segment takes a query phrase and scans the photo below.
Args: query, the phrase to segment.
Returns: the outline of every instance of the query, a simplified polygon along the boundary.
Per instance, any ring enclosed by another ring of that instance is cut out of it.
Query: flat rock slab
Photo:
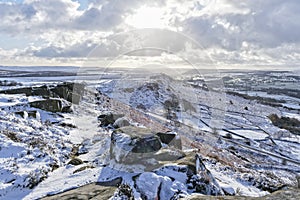
[[[56,199],[63,200],[85,200],[92,199],[103,200],[107,200],[113,196],[117,188],[116,187],[102,186],[95,184],[97,183],[93,183],[74,189],[58,194],[52,196],[48,196],[41,199],[44,200],[58,200]]]

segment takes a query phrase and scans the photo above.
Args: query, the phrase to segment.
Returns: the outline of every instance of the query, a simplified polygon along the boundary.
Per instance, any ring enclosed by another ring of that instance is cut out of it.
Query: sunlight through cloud
[[[126,18],[125,22],[135,28],[164,28],[167,26],[166,25],[163,14],[164,14],[163,8],[162,10],[161,8],[142,6],[144,7],[139,8],[136,13]]]

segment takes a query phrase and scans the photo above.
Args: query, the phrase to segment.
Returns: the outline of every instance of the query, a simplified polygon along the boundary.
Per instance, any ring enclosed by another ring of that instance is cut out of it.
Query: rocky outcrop
[[[182,195],[188,195],[187,191],[199,193],[209,195],[224,195],[222,188],[218,184],[210,172],[206,169],[199,156],[195,153],[191,153],[192,155],[190,156],[191,162],[195,165],[195,169],[185,164],[178,164],[175,162],[169,162],[161,167],[154,170],[150,172],[145,172],[141,174],[135,178],[135,183],[136,189],[141,195],[142,199],[178,199]]]
[[[178,196],[183,191],[187,191],[211,195],[224,195],[223,189],[218,184],[214,177],[205,166],[200,155],[194,152],[184,153],[181,149],[181,139],[175,132],[155,133],[146,128],[127,126],[114,130],[111,136],[110,156],[112,160],[122,166],[144,166],[144,172],[134,178],[135,189],[141,194],[142,199],[154,199],[158,198],[163,199],[170,199],[178,194],[174,191],[179,191]],[[132,167],[126,167],[130,169]]]
[[[61,98],[66,100],[72,103],[77,104],[79,103],[84,93],[85,85],[80,83],[70,83],[64,82],[66,83],[59,84],[55,86],[49,86],[45,85],[38,87],[28,87],[18,88],[0,91],[0,93],[9,94],[24,94],[27,96],[40,96],[46,98],[51,98],[49,97],[56,98]]]
[[[51,93],[53,93],[53,96],[58,95],[56,96],[78,105],[84,93],[85,84],[75,83],[64,83],[59,85],[58,85],[55,87],[50,89]]]
[[[64,100],[58,99],[44,99],[46,100],[42,100],[34,101],[29,103],[30,106],[36,108],[51,112],[70,112],[71,110],[70,105],[63,101]]]
[[[152,157],[154,153],[161,149],[162,145],[159,137],[154,134],[151,130],[144,128],[136,127],[132,126],[128,126],[117,129],[112,133],[111,138],[111,142],[110,153],[111,159],[114,159],[117,163],[128,164],[137,164],[148,158]]]
[[[176,133],[172,132],[162,133],[163,132],[156,133],[146,128],[130,126],[126,126],[118,129],[114,130],[111,136],[110,158],[117,163],[124,165],[138,165],[143,166],[145,171],[150,171],[157,168],[161,166],[166,162],[170,161],[174,161],[184,157],[185,153],[180,149],[182,149],[180,137]]]

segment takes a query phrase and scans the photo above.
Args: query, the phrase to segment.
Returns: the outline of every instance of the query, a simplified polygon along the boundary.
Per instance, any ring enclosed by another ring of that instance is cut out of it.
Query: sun
[[[136,28],[162,28],[166,27],[163,14],[164,14],[163,9],[155,7],[151,7],[143,6],[136,11],[136,13],[126,18],[125,22],[129,25]]]

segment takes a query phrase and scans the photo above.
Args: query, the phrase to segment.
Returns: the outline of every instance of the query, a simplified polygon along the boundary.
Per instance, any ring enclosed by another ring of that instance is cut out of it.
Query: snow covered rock
[[[51,97],[54,98],[61,98],[66,100],[72,103],[77,104],[79,103],[84,93],[85,85],[81,83],[71,83],[65,82],[55,86],[51,86],[45,85],[38,87],[28,87],[18,88],[0,91],[0,93],[9,94],[24,94],[27,96],[41,96],[47,98]]]
[[[145,172],[140,175],[136,181],[137,189],[141,194],[141,197],[144,199],[158,199],[160,187],[162,181],[162,177],[155,174],[156,173],[150,172]]]
[[[67,111],[69,107],[69,106],[66,102],[61,99],[44,99],[46,100],[42,100],[34,101],[29,103],[30,106],[36,108],[51,112],[58,112]],[[68,108],[65,108],[66,107]]]
[[[149,129],[145,128],[131,126],[127,126],[114,130],[111,136],[110,156],[111,160],[113,160],[122,165],[136,165],[143,166],[145,171],[150,171],[159,167],[168,162],[176,161],[186,156],[182,150],[180,137],[175,133],[155,133]],[[164,141],[163,143],[161,139]]]
[[[126,126],[128,127],[123,127],[116,130],[112,133],[111,138],[111,142],[110,153],[111,159],[115,159],[119,163],[129,164],[138,163],[142,160],[153,156],[153,153],[157,152],[162,146],[159,137],[154,134],[151,130],[144,128],[137,127],[131,126]]]
[[[195,177],[194,175],[190,181],[193,185],[193,188],[195,188],[195,192],[196,192],[209,195],[215,195],[213,196],[220,195],[224,195],[224,193],[222,189],[212,174],[206,167],[202,160],[201,156],[198,154],[195,155],[196,163],[196,167],[197,173]]]
[[[178,164],[175,162],[170,162],[156,169],[151,172],[145,172],[139,175],[135,180],[135,184],[136,189],[141,195],[141,199],[177,199],[181,196],[187,195],[191,193],[200,193],[206,195],[224,195],[222,188],[218,184],[210,172],[206,168],[202,162],[197,159],[201,158],[196,156],[198,155],[193,152],[194,160],[197,170],[191,169],[188,165],[182,164]]]
[[[100,122],[100,126],[103,127],[110,126],[108,125],[113,125],[116,121],[118,119],[124,117],[124,115],[122,114],[109,113],[107,114],[102,114],[98,116],[98,121]]]
[[[126,118],[122,117],[120,118],[119,118],[115,121],[113,125],[115,128],[119,128],[127,126],[130,126],[130,123]]]
[[[80,101],[83,95],[85,87],[85,85],[80,83],[70,83],[66,82],[56,86],[49,91],[55,95],[53,96],[57,95],[57,96],[75,104],[79,104]]]

